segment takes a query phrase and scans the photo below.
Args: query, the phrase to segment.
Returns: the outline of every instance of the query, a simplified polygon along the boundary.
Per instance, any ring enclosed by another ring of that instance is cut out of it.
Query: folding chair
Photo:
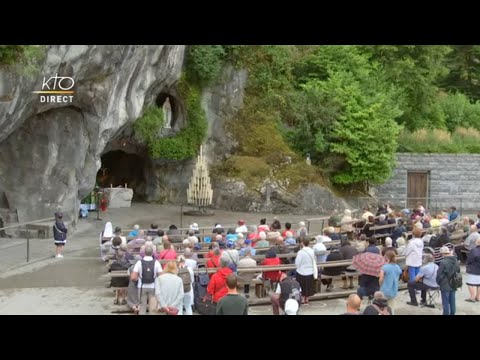
[[[440,297],[440,288],[438,287],[436,288],[428,288],[426,292],[426,303],[422,305],[422,307],[424,306],[432,308],[435,308],[436,306],[436,299]]]

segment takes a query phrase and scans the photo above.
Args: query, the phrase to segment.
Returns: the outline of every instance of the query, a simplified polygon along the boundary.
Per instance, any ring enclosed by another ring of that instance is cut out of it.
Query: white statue
[[[169,99],[169,97],[167,97],[163,105],[164,125],[165,123],[164,127],[170,129],[171,127],[172,115],[172,111]]]
[[[307,165],[311,165],[311,163],[310,154],[307,154],[306,157],[306,163]]]

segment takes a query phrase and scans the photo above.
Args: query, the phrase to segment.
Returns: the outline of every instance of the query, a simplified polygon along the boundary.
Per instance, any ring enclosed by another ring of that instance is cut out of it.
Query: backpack
[[[149,284],[154,283],[155,276],[154,270],[155,264],[155,260],[150,261],[146,261],[142,259],[141,261],[142,267],[142,274],[141,281],[142,279],[142,284]]]
[[[294,287],[293,287],[289,295],[289,299],[292,299],[296,300],[300,305],[301,302],[301,293],[299,289]]]
[[[178,273],[177,275],[181,278],[183,282],[183,286],[184,292],[185,293],[189,292],[191,289],[191,279],[189,271],[187,267],[183,267],[178,269]]]
[[[389,311],[388,312],[388,307],[386,306],[382,309],[377,305],[376,304],[372,304],[372,305],[377,311],[379,316],[380,315],[391,315]]]
[[[449,279],[449,285],[455,290],[462,287],[463,283],[463,279],[461,273],[459,272],[455,272]]]

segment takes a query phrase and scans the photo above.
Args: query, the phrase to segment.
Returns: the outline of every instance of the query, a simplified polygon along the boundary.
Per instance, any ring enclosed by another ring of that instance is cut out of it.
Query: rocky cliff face
[[[49,46],[40,65],[41,70],[38,76],[30,78],[0,68],[0,213],[11,214],[11,210],[17,210],[20,222],[50,217],[59,207],[64,211],[67,220],[76,220],[79,201],[93,189],[103,154],[120,150],[126,153],[138,155],[143,161],[145,182],[133,190],[149,201],[186,204],[186,191],[196,159],[181,161],[149,159],[144,146],[134,141],[132,125],[147,105],[161,102],[167,95],[173,103],[176,120],[172,128],[162,132],[160,136],[169,136],[180,130],[185,123],[185,108],[174,86],[180,78],[185,50],[184,46],[132,46]],[[266,211],[300,213],[319,213],[349,207],[344,201],[336,198],[327,190],[317,185],[308,186],[292,194],[287,193],[273,183],[269,188],[249,189],[242,182],[219,179],[216,173],[211,173],[214,189],[214,206],[237,211]],[[203,90],[202,105],[208,120],[208,131],[203,152],[211,165],[224,161],[235,145],[236,137],[249,135],[229,134],[224,129],[225,122],[242,106],[247,77],[246,71],[227,67],[219,84]],[[42,90],[43,77],[48,78],[56,74],[73,78],[75,83],[72,101],[65,103],[40,102],[40,95],[32,92]]]
[[[50,217],[58,207],[62,208],[68,218],[76,218],[79,201],[94,187],[96,174],[100,166],[100,157],[107,144],[138,118],[145,104],[151,104],[159,93],[167,91],[179,79],[185,51],[185,46],[65,46],[49,46],[38,77],[31,79],[0,70],[0,78],[3,84],[0,95],[0,194],[10,209],[17,209],[20,221]],[[40,103],[39,95],[31,92],[41,90],[43,78],[56,75],[72,77],[75,83],[72,103]]]

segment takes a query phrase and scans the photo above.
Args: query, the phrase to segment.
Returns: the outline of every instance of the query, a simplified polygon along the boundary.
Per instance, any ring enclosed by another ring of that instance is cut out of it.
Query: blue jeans
[[[408,266],[409,278],[409,282],[411,282],[415,280],[415,278],[419,272],[420,271],[420,267],[416,267]]]
[[[443,311],[443,315],[455,315],[456,309],[455,292],[457,291],[445,291],[441,290],[442,303]]]

